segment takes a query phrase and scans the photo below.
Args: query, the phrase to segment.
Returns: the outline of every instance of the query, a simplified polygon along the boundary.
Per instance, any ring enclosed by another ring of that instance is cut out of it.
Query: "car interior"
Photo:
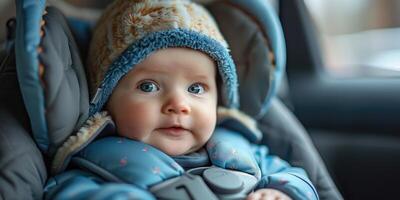
[[[375,71],[363,74],[357,77],[342,78],[333,76],[324,70],[327,66],[323,59],[321,43],[319,39],[321,36],[304,1],[299,0],[280,1],[280,17],[285,34],[287,49],[287,70],[290,106],[295,114],[306,128],[323,159],[336,185],[345,199],[396,199],[398,195],[396,191],[396,180],[400,178],[399,167],[400,139],[398,133],[400,129],[397,120],[399,116],[400,107],[398,103],[400,97],[396,91],[400,84],[399,79],[392,77],[379,77]]]
[[[319,193],[320,199],[396,199],[397,194],[395,187],[400,174],[398,170],[400,166],[400,140],[398,133],[400,128],[397,120],[400,116],[400,96],[396,89],[400,87],[400,80],[396,78],[396,72],[387,72],[390,76],[375,76],[380,73],[379,69],[370,69],[358,76],[342,77],[332,75],[327,69],[329,65],[325,59],[321,33],[305,0],[259,0],[266,1],[272,5],[280,22],[285,43],[286,61],[286,70],[277,93],[277,97],[271,98],[270,107],[263,117],[259,118],[259,127],[265,134],[262,143],[267,144],[271,152],[288,160],[291,164],[304,167],[309,174]],[[0,5],[0,11],[13,10],[3,16],[0,30],[4,32],[1,39],[0,64],[0,197],[11,200],[13,195],[17,194],[18,199],[41,199],[43,188],[49,175],[47,170],[49,159],[55,151],[50,148],[46,153],[40,152],[32,131],[36,126],[32,122],[33,115],[28,113],[25,100],[27,91],[20,90],[20,73],[16,67],[19,57],[15,55],[15,48],[21,47],[13,41],[18,35],[16,27],[18,23],[14,20],[3,20],[15,17],[15,3]],[[86,89],[78,88],[78,96],[74,96],[69,99],[59,100],[56,105],[47,110],[47,115],[38,115],[39,122],[44,122],[55,125],[52,130],[58,134],[66,136],[52,138],[51,144],[57,146],[67,137],[62,131],[68,130],[68,135],[79,127],[87,116],[86,108],[89,102],[81,100],[88,97]],[[54,31],[68,32],[65,37],[68,43],[60,42],[53,38],[48,44],[56,44],[55,51],[64,45],[79,46],[81,55],[69,54],[74,66],[83,66],[76,58],[85,56],[84,50],[89,38],[82,34],[73,19],[68,21],[72,32],[65,31],[68,25],[50,24]],[[67,119],[73,121],[72,125],[65,126],[65,122],[54,120],[61,112],[53,107],[61,107],[67,102],[75,102],[78,106]],[[94,3],[87,1],[70,1],[86,6],[101,8],[110,2],[105,0]],[[58,95],[60,88],[49,88],[45,97],[48,102],[50,94]],[[74,69],[76,74],[75,78],[80,81],[84,81],[81,69]],[[216,20],[221,20],[217,14],[225,11],[213,6],[210,12],[215,12]],[[250,100],[248,111],[250,113],[263,108],[253,106]],[[221,23],[226,31],[230,24]],[[62,18],[54,10],[54,18]],[[47,55],[39,58],[43,60],[51,58]],[[235,40],[237,36],[233,35],[227,40]],[[62,78],[70,76],[61,72]],[[73,36],[77,44],[70,41]],[[61,126],[66,129],[59,132]],[[279,148],[286,144],[286,148]]]

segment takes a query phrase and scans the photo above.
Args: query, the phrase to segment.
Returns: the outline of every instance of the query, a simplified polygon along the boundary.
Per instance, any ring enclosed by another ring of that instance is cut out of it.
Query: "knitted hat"
[[[101,110],[104,105],[107,101],[119,80],[139,63],[152,53],[158,50],[171,47],[185,47],[204,52],[216,61],[222,84],[220,93],[222,105],[230,108],[234,108],[238,106],[237,76],[235,66],[228,52],[227,44],[222,35],[219,31],[214,20],[204,7],[187,0],[116,0],[107,8],[94,31],[88,58],[88,71],[92,97],[90,112],[91,115]]]

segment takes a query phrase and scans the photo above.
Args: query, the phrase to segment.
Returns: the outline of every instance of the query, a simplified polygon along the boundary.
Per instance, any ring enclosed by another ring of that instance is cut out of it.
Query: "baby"
[[[292,167],[277,157],[269,155],[266,147],[251,144],[246,137],[257,132],[256,128],[249,125],[250,118],[237,110],[238,104],[237,78],[235,66],[228,52],[227,44],[209,13],[201,6],[186,0],[117,0],[109,6],[100,20],[95,30],[89,55],[89,73],[91,89],[94,93],[90,111],[92,115],[106,109],[115,125],[114,136],[104,136],[90,144],[77,154],[79,170],[70,170],[54,178],[57,183],[47,187],[47,198],[103,198],[120,197],[145,199],[154,198],[147,189],[158,183],[183,174],[187,170],[197,167],[212,166],[245,172],[257,178],[258,183],[254,191],[248,195],[246,199],[319,199],[316,191],[302,169]],[[221,121],[222,116],[235,119],[234,122],[245,128],[245,133],[225,127]],[[97,164],[94,168],[89,162]]]

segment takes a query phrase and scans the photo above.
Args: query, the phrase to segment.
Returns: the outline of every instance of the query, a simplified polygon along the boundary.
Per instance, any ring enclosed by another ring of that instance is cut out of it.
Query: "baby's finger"
[[[251,193],[247,196],[246,200],[257,200],[261,198],[261,194],[257,192],[253,192]]]
[[[249,197],[248,195],[247,200],[292,200],[289,196],[283,193],[278,190],[270,189],[262,189],[249,194]]]

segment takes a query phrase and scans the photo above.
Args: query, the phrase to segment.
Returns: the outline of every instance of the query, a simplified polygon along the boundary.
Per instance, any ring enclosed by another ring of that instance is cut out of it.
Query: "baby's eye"
[[[150,81],[148,81],[144,82],[140,83],[140,84],[137,88],[144,92],[154,92],[159,90],[159,88],[155,83]]]
[[[196,94],[201,94],[205,92],[205,90],[202,84],[198,83],[193,83],[195,84],[190,85],[188,89],[188,92]]]

